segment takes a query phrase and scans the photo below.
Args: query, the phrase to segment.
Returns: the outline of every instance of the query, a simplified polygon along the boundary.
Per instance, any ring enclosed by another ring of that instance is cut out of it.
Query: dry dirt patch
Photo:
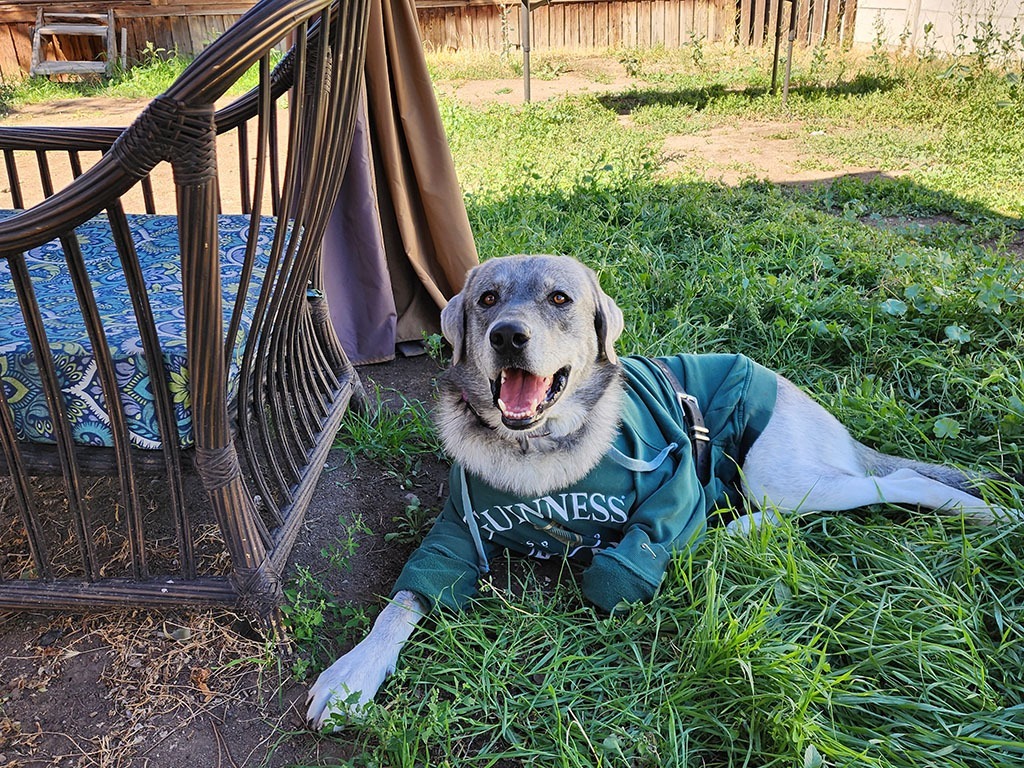
[[[734,184],[751,177],[776,183],[792,184],[825,181],[844,175],[877,173],[878,169],[866,166],[845,165],[836,160],[814,152],[807,145],[807,141],[815,132],[799,121],[774,122],[738,120],[692,134],[666,136],[663,152],[664,172],[668,174],[684,171],[694,173],[708,179]]]
[[[617,93],[634,86],[636,82],[622,75],[611,75],[597,79],[573,72],[561,74],[555,79],[531,78],[530,84],[531,102],[540,102],[569,94],[590,94]],[[494,104],[524,104],[524,82],[522,78],[516,79],[504,79],[468,80],[439,85],[439,92],[456,98],[460,101],[473,105]]]

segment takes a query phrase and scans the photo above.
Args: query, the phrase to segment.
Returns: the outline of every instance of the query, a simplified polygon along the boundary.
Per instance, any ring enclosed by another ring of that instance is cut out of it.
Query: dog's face
[[[550,429],[550,421],[578,421],[580,404],[572,394],[590,383],[595,366],[617,362],[613,344],[623,329],[623,313],[601,289],[594,272],[574,259],[560,256],[513,256],[489,260],[471,271],[462,292],[451,300],[441,315],[443,333],[454,349],[453,369],[463,369],[464,375],[458,377],[464,399],[485,422],[517,433]]]

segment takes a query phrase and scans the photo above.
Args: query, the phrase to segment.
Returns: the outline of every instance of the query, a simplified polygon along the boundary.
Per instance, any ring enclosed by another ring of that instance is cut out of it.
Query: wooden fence
[[[105,13],[108,8],[114,8],[119,42],[122,25],[127,31],[127,50],[129,63],[136,62],[149,47],[188,54],[197,53],[219,35],[254,3],[250,0],[109,0],[59,0],[0,0],[0,78],[14,78],[28,72],[31,52],[31,30],[36,18],[36,9],[42,7],[49,12],[74,12]],[[47,59],[87,59],[99,56],[102,48],[98,42],[80,38],[59,38],[48,46],[46,54]]]
[[[773,43],[779,2],[783,4],[783,36],[787,35],[790,6],[789,0],[548,0],[531,11],[532,46],[537,49],[567,48],[574,49],[658,46],[676,48],[698,40],[759,46]],[[134,63],[148,47],[190,54],[198,53],[252,4],[250,0],[17,0],[0,0],[0,78],[18,77],[28,70],[31,50],[30,30],[38,9],[101,13],[113,7],[118,25],[128,29],[128,60]],[[471,49],[501,51],[517,47],[520,42],[520,3],[495,0],[416,0],[424,45],[435,50]],[[857,0],[794,0],[797,4],[797,42],[812,46],[822,41],[851,40]],[[90,59],[89,51],[60,48],[73,43],[58,40],[48,51],[48,58]]]
[[[788,35],[791,4],[783,0],[550,0],[535,6],[531,14],[532,48],[589,48],[665,46],[673,49],[697,40],[759,46],[773,43],[779,3],[783,5],[782,35]],[[502,51],[520,45],[520,3],[495,0],[417,0],[423,43],[434,50],[457,50],[468,49]],[[797,0],[797,43],[811,46],[826,41],[851,40],[857,0]]]

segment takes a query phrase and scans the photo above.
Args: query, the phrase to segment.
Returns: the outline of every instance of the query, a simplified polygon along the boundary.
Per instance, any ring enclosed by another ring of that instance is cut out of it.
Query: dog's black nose
[[[522,350],[527,344],[531,335],[530,328],[522,322],[506,321],[497,324],[490,329],[489,340],[493,349],[499,351]]]

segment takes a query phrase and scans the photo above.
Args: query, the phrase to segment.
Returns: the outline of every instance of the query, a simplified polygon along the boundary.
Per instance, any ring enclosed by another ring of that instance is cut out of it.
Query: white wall
[[[1024,0],[858,0],[854,34],[854,43],[872,45],[879,36],[878,27],[880,21],[884,26],[883,41],[891,46],[898,46],[904,29],[911,31],[906,43],[920,49],[934,47],[935,51],[945,53],[971,53],[975,51],[974,37],[987,35],[982,25],[991,22],[1003,41],[1013,38],[1017,57],[1024,55],[1024,42],[1020,39],[1024,32]],[[930,22],[932,30],[926,34],[924,26]]]

